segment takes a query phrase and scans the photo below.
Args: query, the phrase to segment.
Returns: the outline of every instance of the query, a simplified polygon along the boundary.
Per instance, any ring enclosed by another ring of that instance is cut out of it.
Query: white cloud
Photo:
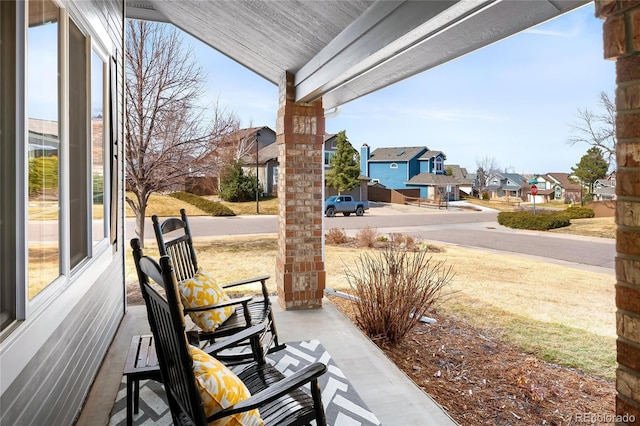
[[[489,121],[496,122],[503,121],[507,118],[498,115],[488,114],[483,114],[467,111],[439,109],[426,109],[414,111],[414,115],[420,118],[437,121],[452,121],[475,120]]]
[[[580,33],[579,28],[575,27],[569,31],[564,31],[546,30],[534,28],[524,31],[524,33],[531,34],[548,36],[561,37],[577,37]]]

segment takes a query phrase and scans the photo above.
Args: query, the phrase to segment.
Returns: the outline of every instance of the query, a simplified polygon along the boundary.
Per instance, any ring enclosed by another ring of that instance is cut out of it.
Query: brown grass
[[[256,201],[240,202],[233,202],[233,203],[220,200],[216,198],[217,201],[231,209],[237,215],[254,215],[259,214],[255,211],[258,210],[260,215],[277,215],[279,210],[278,203],[278,199],[274,197],[275,198],[268,198],[259,200],[256,207]]]
[[[571,225],[568,227],[554,229],[549,231],[550,232],[587,236],[593,237],[614,239],[616,235],[616,226],[614,217],[602,217],[600,218],[571,219]]]
[[[156,194],[152,194],[147,205],[146,213],[147,221],[154,213],[160,217],[174,217],[179,216],[179,212],[181,208],[185,208],[188,216],[196,216],[207,215],[207,213],[196,207],[185,202],[169,196],[165,196]],[[126,217],[136,217],[130,206],[125,201],[125,211]],[[135,195],[127,191],[126,196],[135,200]]]

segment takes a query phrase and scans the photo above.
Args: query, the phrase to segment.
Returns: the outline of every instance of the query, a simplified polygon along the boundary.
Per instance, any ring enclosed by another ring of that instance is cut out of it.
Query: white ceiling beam
[[[332,88],[322,92],[324,108],[333,108],[400,81],[482,48],[553,18],[590,3],[590,0],[553,0],[549,1],[503,0],[488,4],[484,7],[457,20],[400,51],[358,74],[353,74],[350,79],[344,79],[340,85],[326,84],[325,88]]]
[[[150,2],[145,0],[127,0],[125,3],[125,16],[130,19],[134,19],[167,23],[171,22],[166,16],[154,8]]]
[[[296,74],[296,100],[301,101],[310,101],[336,88],[393,57],[398,55],[447,27],[452,26],[458,21],[488,6],[497,0],[446,0],[431,2],[419,1],[392,2],[379,0],[306,64]]]

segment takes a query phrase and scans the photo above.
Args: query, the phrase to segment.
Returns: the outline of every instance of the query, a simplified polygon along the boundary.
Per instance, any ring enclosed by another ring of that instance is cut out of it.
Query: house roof
[[[408,181],[405,183],[412,185],[426,185],[435,186],[456,185],[460,184],[459,180],[453,176],[444,175],[440,175],[432,173],[423,172],[418,174],[414,176]]]
[[[277,160],[278,156],[278,143],[273,143],[261,148],[258,152],[258,160],[259,164],[263,164],[271,160]]]
[[[331,139],[336,137],[338,133],[334,134],[325,133],[324,136],[324,142],[325,142]]]
[[[556,191],[553,189],[539,189],[538,191],[538,195],[550,195],[554,193]],[[530,190],[526,192],[530,193]]]
[[[466,168],[463,168],[458,165],[445,165],[445,170],[450,169],[453,177],[457,179],[458,184],[473,184],[475,178],[475,174],[468,174]]]
[[[502,173],[501,175],[505,178],[519,185],[518,186],[519,188],[522,184],[527,182],[527,179],[523,176],[519,174],[511,173]]]
[[[28,120],[28,131],[41,135],[48,135],[57,137],[59,132],[59,127],[60,123],[57,121],[44,120],[40,119],[30,118]]]
[[[424,160],[429,159],[435,157],[439,155],[442,155],[443,158],[446,159],[446,156],[442,151],[428,150],[420,156],[419,160]]]
[[[589,0],[493,1],[489,0],[442,1],[334,0],[312,1],[286,0],[270,1],[124,0],[127,18],[170,22],[250,70],[277,85],[286,73],[293,73],[296,102],[309,102],[322,98],[324,108],[331,109],[474,51],[589,3]]]
[[[272,133],[275,133],[273,129],[272,129],[267,126],[244,128],[231,133],[224,138],[226,139],[228,138],[235,141],[244,139],[249,138],[254,138],[257,131],[267,130]]]
[[[569,178],[569,173],[552,172],[554,173],[547,173],[546,177],[547,176],[553,181],[557,183],[566,190],[575,190],[580,191],[580,185],[576,183],[571,182]]]
[[[419,156],[423,153],[427,151],[427,147],[396,147],[392,148],[378,148],[371,152],[369,158],[368,162],[405,162]]]
[[[616,189],[615,187],[605,186],[603,187],[602,187],[595,189],[594,193],[597,194],[615,194]]]

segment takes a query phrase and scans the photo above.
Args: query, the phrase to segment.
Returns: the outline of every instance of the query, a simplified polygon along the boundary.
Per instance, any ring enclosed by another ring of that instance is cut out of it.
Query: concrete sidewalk
[[[443,426],[456,424],[448,415],[445,410],[424,392],[387,358],[385,354],[330,302],[325,299],[321,310],[290,311],[282,311],[274,298],[275,318],[279,335],[283,341],[318,339],[328,351],[372,412],[378,417],[382,425],[391,426],[422,426],[432,425]]]
[[[321,310],[282,311],[274,297],[273,302],[276,325],[282,342],[318,339],[346,376],[372,412],[377,416],[382,425],[393,426],[431,425],[443,426],[456,424],[438,404],[418,387],[384,355],[382,351],[365,336],[330,302],[325,299]],[[120,385],[126,354],[133,335],[149,333],[145,306],[130,306],[111,345],[76,424],[85,426],[108,425],[110,413]]]

